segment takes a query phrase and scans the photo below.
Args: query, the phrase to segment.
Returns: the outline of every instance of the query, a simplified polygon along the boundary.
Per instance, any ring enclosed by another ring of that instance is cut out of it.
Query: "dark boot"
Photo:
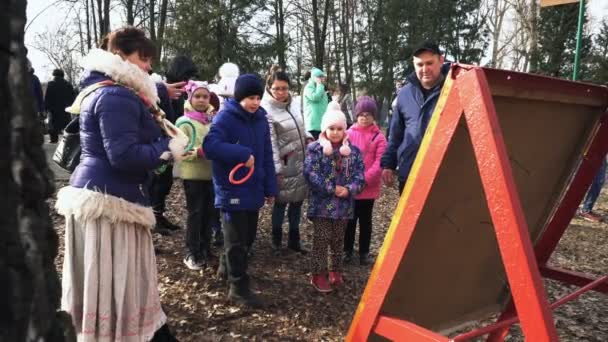
[[[165,217],[161,214],[156,216],[157,226],[158,227],[159,226],[170,231],[174,231],[182,228],[178,225],[171,222]]]
[[[223,252],[220,256],[218,268],[216,275],[217,279],[222,281],[226,281],[228,276],[227,271],[227,267],[226,262],[225,255]]]
[[[344,254],[344,258],[343,260],[345,264],[349,264],[352,263],[353,253],[352,251],[345,251]]]
[[[250,287],[231,285],[229,290],[228,299],[232,302],[238,305],[243,305],[252,308],[262,308],[264,305],[261,299],[248,288]]]
[[[171,231],[165,228],[157,223],[153,229],[150,231],[154,234],[158,234],[162,236],[169,236],[171,235]]]
[[[361,266],[365,266],[369,265],[371,261],[370,260],[368,253],[364,253],[360,255],[360,264]]]
[[[219,247],[219,246],[223,246],[224,242],[223,232],[219,229],[213,231],[213,245]]]
[[[305,255],[309,252],[303,248],[302,247],[300,241],[291,243],[293,242],[288,243],[288,248],[293,251],[299,253],[303,255]]]
[[[167,324],[164,324],[161,328],[156,331],[151,341],[152,342],[179,342],[179,340],[173,335],[169,329]]]
[[[274,236],[273,235],[271,247],[272,248],[272,252],[274,256],[280,256],[281,254],[281,239]]]

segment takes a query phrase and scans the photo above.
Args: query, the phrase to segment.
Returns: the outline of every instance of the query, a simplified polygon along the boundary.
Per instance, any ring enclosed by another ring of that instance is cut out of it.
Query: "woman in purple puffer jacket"
[[[71,314],[80,341],[175,341],[166,325],[166,317],[162,310],[158,290],[156,264],[150,228],[156,223],[149,201],[148,184],[153,170],[175,155],[183,155],[187,140],[165,138],[147,106],[158,101],[155,83],[149,78],[150,62],[156,50],[153,44],[140,29],[126,27],[109,33],[108,50],[93,49],[83,61],[85,74],[80,87],[86,95],[88,87],[104,82],[104,86],[98,88],[85,97],[79,95],[72,108],[80,107],[80,134],[82,151],[80,163],[70,179],[70,185],[60,189],[55,207],[66,219],[61,308]]]

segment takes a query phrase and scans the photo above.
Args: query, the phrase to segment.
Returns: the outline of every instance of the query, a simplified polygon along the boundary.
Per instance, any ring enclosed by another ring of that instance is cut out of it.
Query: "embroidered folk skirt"
[[[78,341],[111,341],[134,342],[151,340],[154,334],[166,321],[166,317],[161,307],[158,287],[155,254],[150,229],[154,222],[154,216],[152,210],[110,195],[85,189],[66,187],[59,191],[56,209],[66,217],[65,240],[65,252],[63,268],[61,309],[70,313],[78,336]]]

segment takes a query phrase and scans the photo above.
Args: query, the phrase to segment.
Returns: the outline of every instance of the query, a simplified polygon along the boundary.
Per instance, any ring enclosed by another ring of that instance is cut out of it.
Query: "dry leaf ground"
[[[327,295],[319,295],[308,283],[308,258],[285,251],[281,257],[272,256],[270,245],[270,211],[265,207],[260,214],[259,231],[250,268],[254,288],[269,306],[264,310],[249,310],[230,305],[225,299],[226,286],[215,278],[216,258],[207,269],[201,272],[192,271],[183,266],[184,248],[184,229],[168,237],[154,236],[155,243],[160,252],[157,257],[161,298],[171,326],[181,341],[336,341],[343,340],[372,267],[348,265],[345,270],[347,283],[344,289]],[[599,275],[608,275],[608,224],[594,224],[575,218],[552,258],[552,262],[567,268]],[[591,292],[560,308],[555,313],[556,324],[561,341],[608,341],[608,296]],[[397,190],[385,188],[375,207],[372,251],[377,252],[388,226],[397,202]],[[184,227],[185,223],[185,200],[181,181],[176,181],[168,200],[168,218]],[[545,281],[551,301],[574,289],[552,281]],[[301,229],[304,246],[310,250],[311,234],[311,224],[303,218]],[[608,218],[608,193],[605,189],[596,210]],[[55,213],[53,217],[58,234],[63,237],[64,219]],[[508,341],[523,341],[518,327],[514,327]],[[63,251],[62,245],[55,265],[61,270]],[[219,255],[220,249],[214,248],[214,253]],[[66,182],[58,182],[58,189]]]

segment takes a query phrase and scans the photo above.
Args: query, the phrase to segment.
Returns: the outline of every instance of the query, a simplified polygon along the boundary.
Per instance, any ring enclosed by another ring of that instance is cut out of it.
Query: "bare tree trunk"
[[[89,2],[89,0],[85,0],[86,26],[86,31],[87,47],[87,51],[91,49],[92,47],[91,41],[90,22]]]
[[[103,10],[104,20],[104,30],[102,36],[102,37],[106,35],[106,34],[110,32],[110,0],[104,0],[104,6]]]
[[[134,25],[134,0],[126,0],[125,5],[126,9],[127,21],[127,25]]]
[[[0,21],[0,75],[0,155],[2,159],[0,170],[0,209],[3,213],[0,217],[0,289],[1,302],[0,341],[76,341],[69,314],[58,311],[61,289],[54,263],[58,248],[58,238],[53,228],[46,199],[54,193],[53,177],[48,167],[42,146],[43,138],[41,127],[36,117],[32,101],[31,79],[26,70],[24,39],[24,26],[26,22],[26,0],[5,0],[0,3],[0,11],[5,14],[5,20]]]
[[[349,59],[348,63],[349,67],[349,84],[353,98],[356,98],[356,90],[354,80],[354,62],[353,64],[354,46],[355,23],[354,18],[355,11],[355,7],[356,2],[351,2],[350,0],[346,0],[348,4],[349,12],[350,30],[348,48],[349,54],[348,52]]]
[[[79,47],[80,53],[83,57],[85,55],[84,46],[84,39],[82,26],[82,22],[80,18],[80,11],[78,14],[77,20],[79,36]]]
[[[164,36],[166,24],[168,5],[168,0],[161,0],[161,3],[159,15],[159,21],[157,39],[157,46],[158,54],[156,58],[157,64],[161,59],[163,49]]]
[[[104,0],[97,0],[97,10],[99,29],[99,36],[100,40],[105,36],[104,25],[103,15],[102,13],[103,9],[103,5],[102,1]]]
[[[218,17],[215,21],[216,25],[215,32],[216,30],[216,48],[215,48],[217,55],[217,60],[219,61],[223,61],[222,41],[224,40],[222,24],[222,19],[221,17],[224,11],[220,11],[220,15]],[[219,0],[217,1],[217,5],[221,10],[221,1]]]
[[[149,25],[150,37],[152,41],[156,42],[156,33],[155,20],[156,22],[155,13],[155,0],[150,0],[149,3]]]
[[[334,4],[331,10],[332,10],[331,17],[332,22],[333,38],[333,43],[335,58],[337,79],[338,83],[338,87],[342,83],[340,63],[340,46],[336,28],[337,24],[336,9]]]
[[[312,0],[312,9],[314,47],[314,64],[318,67],[322,68],[324,64],[325,50],[325,44],[327,36],[327,28],[329,16],[329,5],[334,2],[331,0],[325,0],[324,7],[324,11],[322,21],[320,20],[319,5],[319,0]]]
[[[95,46],[99,47],[100,40],[98,34],[96,18],[95,9],[95,5],[94,0],[91,0],[91,8],[90,8],[92,16],[92,25],[94,34]]]
[[[351,70],[348,59],[349,52],[348,44],[348,40],[351,33],[350,31],[348,11],[349,5],[347,0],[341,0],[340,13],[340,27],[342,42],[342,52],[343,62],[345,74],[345,83],[350,85],[351,75],[352,70]]]
[[[537,72],[539,67],[539,61],[540,59],[538,45],[538,20],[539,14],[537,0],[532,0],[530,6],[530,51],[530,67],[529,72]]]
[[[301,82],[302,72],[302,64],[303,42],[303,35],[304,25],[299,25],[296,32],[296,52],[297,50],[296,57],[296,64],[297,76],[298,74],[297,80],[298,92],[302,95],[301,99],[303,99],[303,87]],[[303,108],[302,102],[300,107]]]
[[[284,28],[285,30],[285,16],[284,11],[283,0],[275,0],[275,25],[277,32],[276,45],[277,57],[279,65],[284,69],[286,68],[286,42]]]

